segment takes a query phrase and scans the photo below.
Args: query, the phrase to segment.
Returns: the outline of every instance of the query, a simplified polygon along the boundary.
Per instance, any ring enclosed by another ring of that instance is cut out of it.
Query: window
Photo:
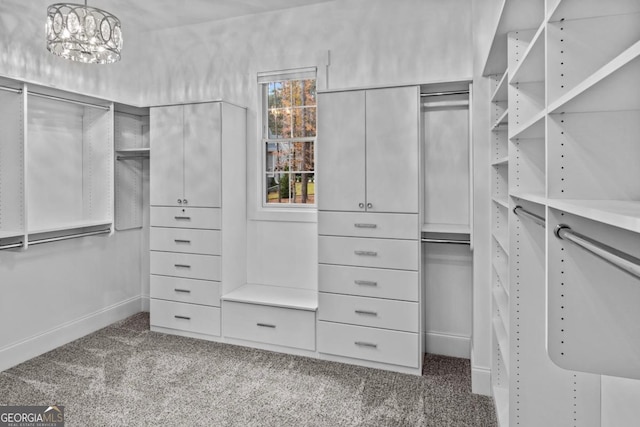
[[[257,79],[261,85],[262,97],[262,138],[263,168],[263,206],[276,207],[315,206],[315,152],[316,130],[316,69],[309,69],[260,74]]]

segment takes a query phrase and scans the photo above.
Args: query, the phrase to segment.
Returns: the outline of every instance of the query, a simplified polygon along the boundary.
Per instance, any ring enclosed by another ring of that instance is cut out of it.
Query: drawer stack
[[[150,273],[150,301],[151,327],[166,328],[193,334],[201,334],[209,336],[220,336],[221,253],[221,214],[219,208],[151,207],[150,215]]]
[[[319,216],[319,286],[317,344],[319,352],[340,356],[418,369],[420,365],[419,253],[418,214],[399,214],[320,211]]]

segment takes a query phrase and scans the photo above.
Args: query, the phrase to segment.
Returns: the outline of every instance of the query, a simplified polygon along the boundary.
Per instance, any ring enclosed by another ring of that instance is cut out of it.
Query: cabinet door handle
[[[358,280],[354,280],[354,283],[357,285],[370,286],[377,286],[377,282],[371,281]]]
[[[372,208],[373,207],[372,203],[367,203],[367,208]]]
[[[271,328],[275,329],[276,327],[276,325],[270,324],[261,323],[257,323],[257,326],[262,327]]]
[[[190,240],[176,239],[174,239],[175,244],[176,243],[180,243],[189,244],[192,242]]]
[[[357,341],[353,343],[355,344],[355,345],[363,347],[376,348],[378,347],[377,344],[365,342]]]
[[[174,317],[177,319],[188,320],[192,319],[191,318],[186,316],[175,315]]]
[[[188,216],[175,216],[173,217],[177,220],[189,220],[192,218]]]
[[[358,250],[354,251],[355,254],[361,256],[377,256],[377,252],[373,251],[365,251]]]
[[[175,292],[182,293],[191,293],[191,290],[183,289],[175,288],[177,289],[174,289]]]
[[[377,312],[362,310],[355,310],[355,313],[358,314],[364,315],[377,316]]]
[[[183,199],[183,204],[187,205],[186,204],[188,203],[187,199]]]
[[[191,268],[191,266],[190,265],[182,264],[175,264],[173,265],[177,268]]]
[[[181,199],[177,199],[177,203],[180,204],[182,204],[182,200]]]
[[[360,203],[358,204],[359,208],[364,208],[365,204],[364,206],[364,203]]]
[[[373,229],[377,228],[377,224],[360,223],[356,223],[353,225],[357,228],[366,228]]]

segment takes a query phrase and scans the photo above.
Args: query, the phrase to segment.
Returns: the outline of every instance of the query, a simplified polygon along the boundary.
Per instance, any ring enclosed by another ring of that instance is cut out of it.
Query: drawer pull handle
[[[370,286],[377,286],[377,282],[371,281],[358,280],[354,280],[354,283],[357,285]]]
[[[191,217],[187,216],[175,216],[174,218],[177,220],[191,220]]]
[[[361,256],[377,256],[377,252],[373,251],[365,251],[358,250],[354,251],[355,254]]]
[[[377,344],[365,342],[356,341],[355,344],[355,345],[363,347],[376,348],[378,347]]]
[[[275,330],[276,326],[277,325],[269,324],[261,323],[257,323],[257,326],[262,327],[270,328],[274,328]]]
[[[174,289],[175,292],[182,293],[191,293],[191,290],[183,289],[179,289],[178,288]]]
[[[192,242],[190,240],[176,239],[174,239],[175,244],[176,243],[180,243],[189,244]]]
[[[177,268],[191,268],[191,266],[190,265],[182,264],[175,264],[173,265]]]
[[[368,228],[372,229],[377,228],[377,224],[361,223],[356,223],[353,225],[357,228]]]
[[[364,315],[377,316],[377,312],[362,310],[355,310],[355,313],[358,314]]]
[[[191,320],[191,318],[186,316],[175,315],[174,317],[177,319],[190,320]]]

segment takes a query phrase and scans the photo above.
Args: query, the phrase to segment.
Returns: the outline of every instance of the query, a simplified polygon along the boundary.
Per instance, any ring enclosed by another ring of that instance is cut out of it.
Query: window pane
[[[292,119],[293,121],[293,137],[297,138],[308,137],[316,137],[316,107],[303,107],[295,109]]]
[[[293,142],[292,163],[292,171],[314,171],[314,142]]]
[[[289,172],[283,172],[279,173],[277,172],[271,175],[267,175],[265,180],[266,186],[266,202],[269,204],[273,204],[292,203],[292,197],[290,197],[295,189],[295,183]]]
[[[303,105],[308,106],[316,106],[316,80],[302,80],[303,88]]]
[[[268,138],[272,139],[285,138],[291,138],[291,112],[290,108],[275,108],[269,110],[269,131]]]
[[[298,174],[292,174],[292,178],[295,182],[294,192],[295,190],[295,198],[292,193],[292,203],[305,204],[315,204],[315,183],[314,174],[306,173],[300,173]]]

